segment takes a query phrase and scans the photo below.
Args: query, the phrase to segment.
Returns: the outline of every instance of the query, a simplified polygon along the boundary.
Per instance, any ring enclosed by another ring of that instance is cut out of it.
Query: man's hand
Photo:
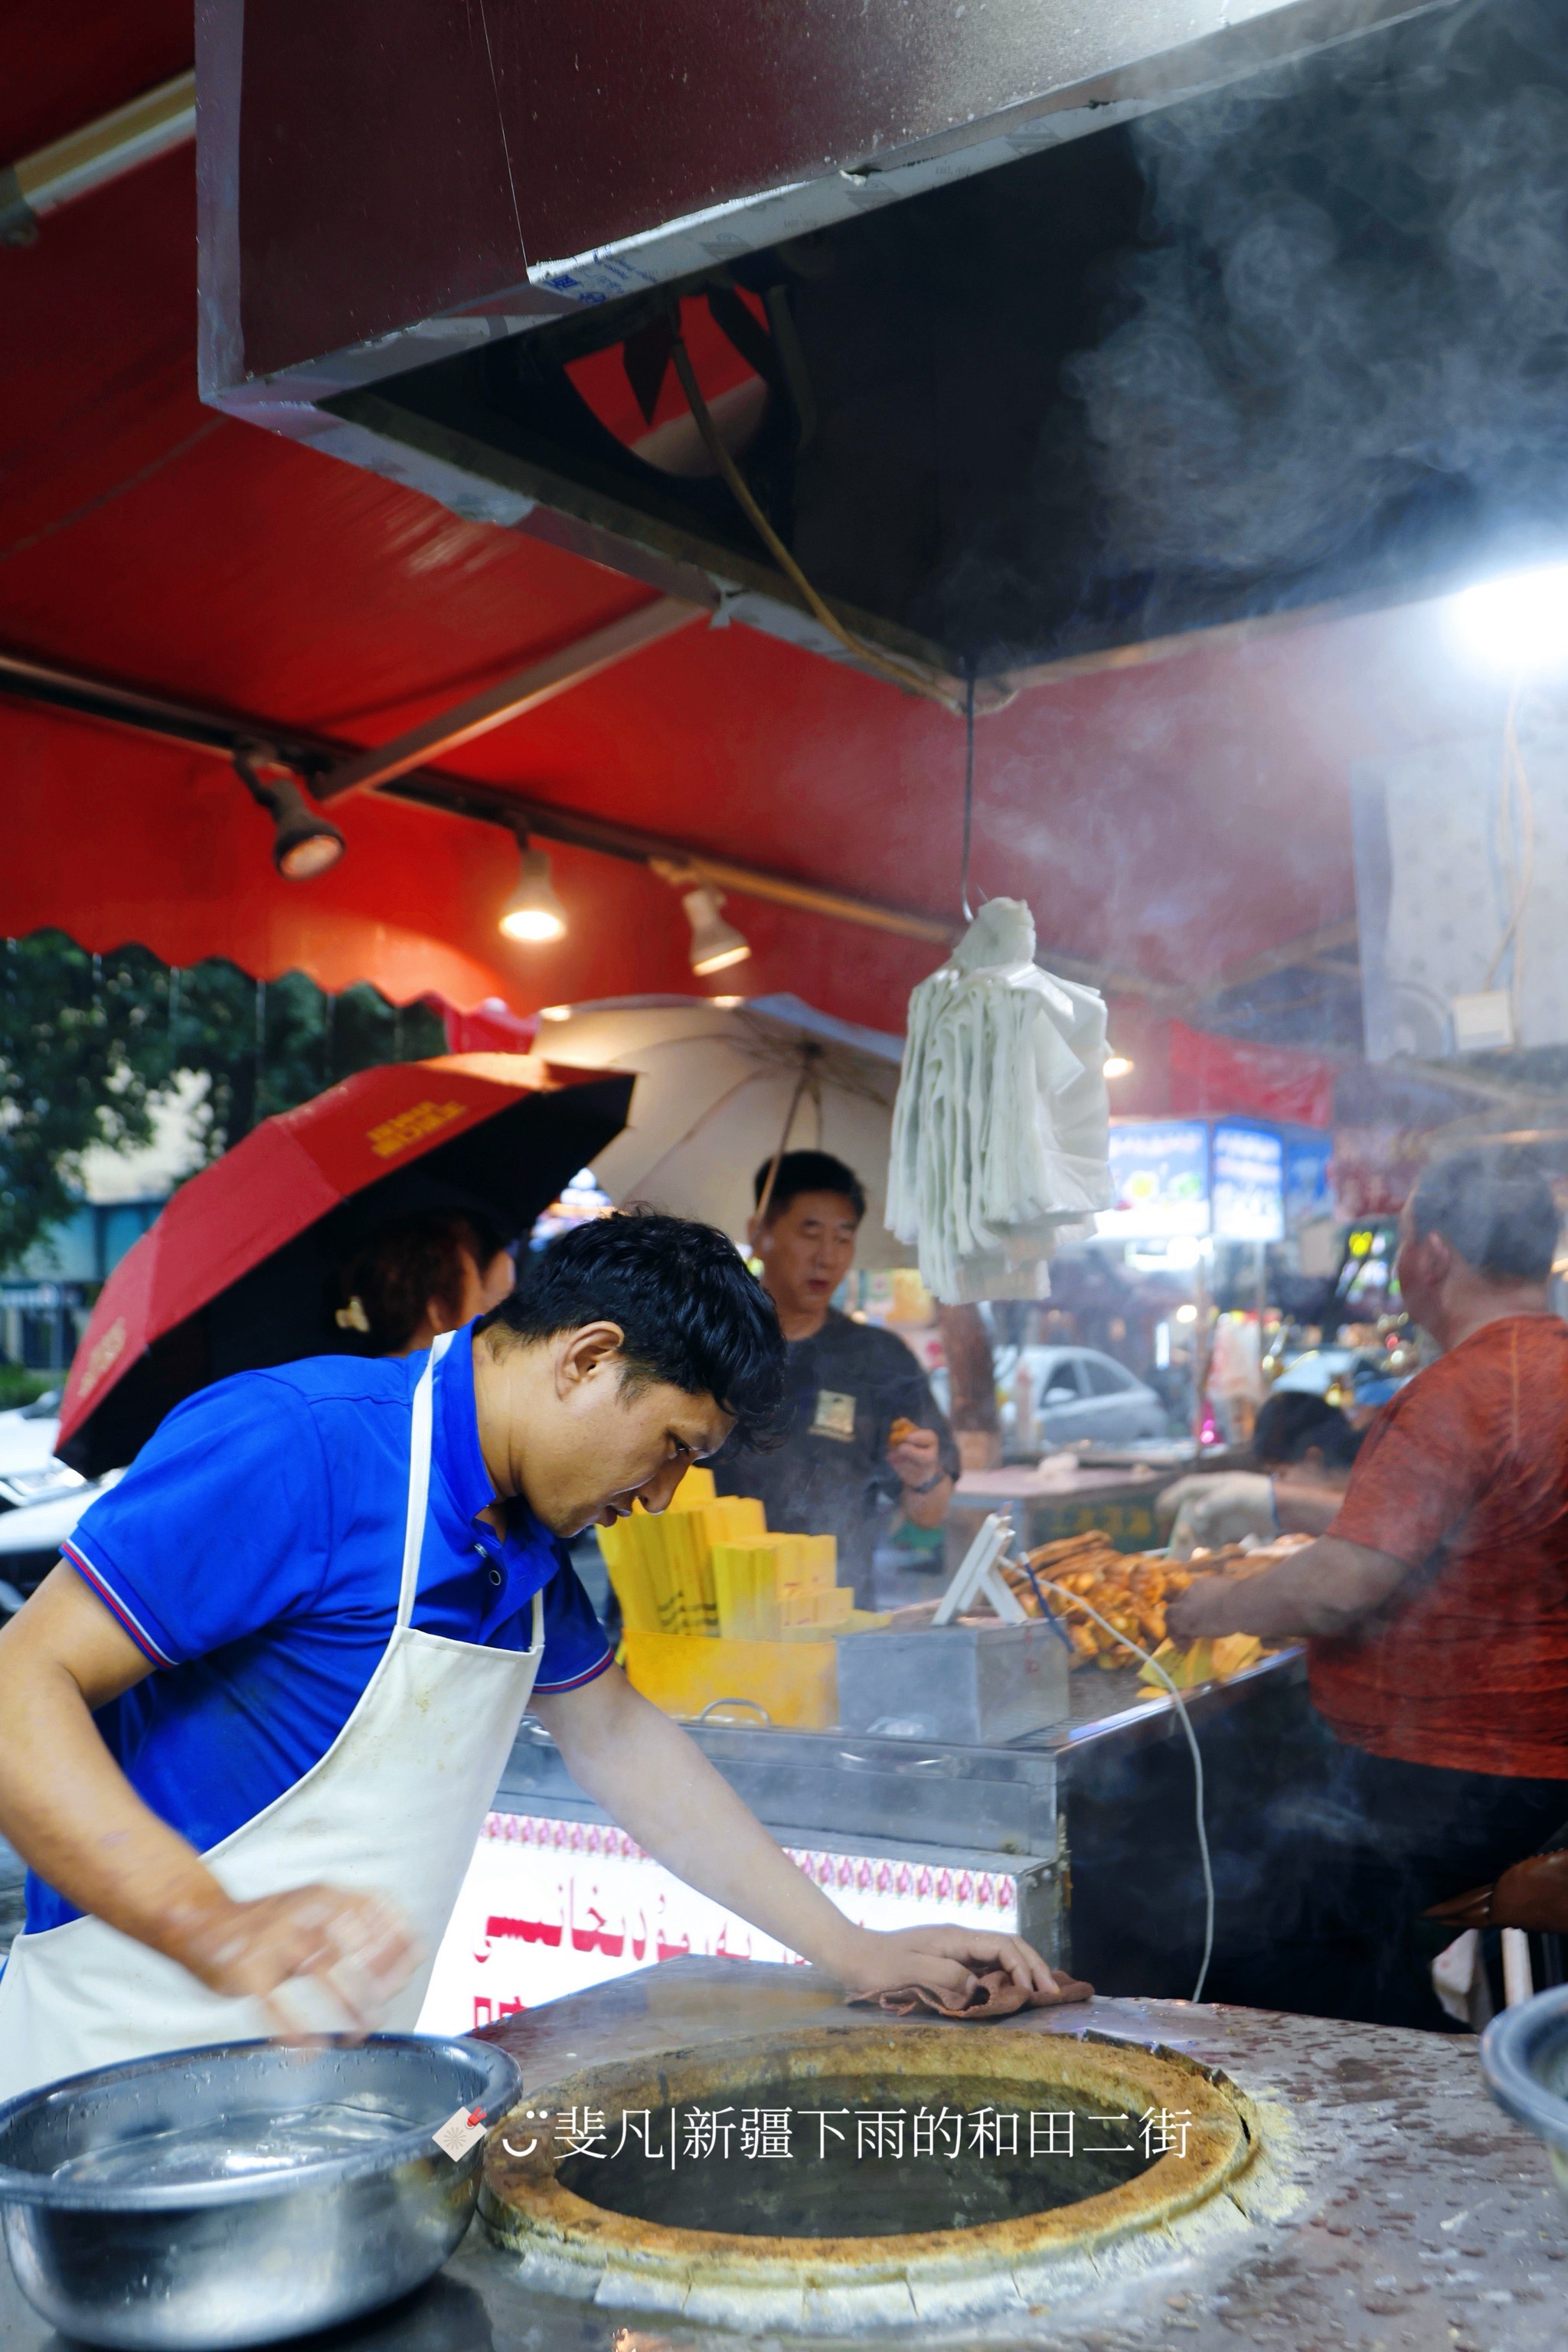
[[[888,1933],[855,1928],[846,1939],[833,1972],[854,1992],[873,1993],[917,1983],[940,1992],[951,2006],[963,2007],[974,1995],[979,1972],[1001,1970],[1024,1992],[1050,1992],[1056,1984],[1051,1970],[1037,1952],[1020,1937],[955,1926],[935,1924]]]
[[[887,1459],[905,1487],[919,1487],[938,1475],[942,1470],[939,1438],[934,1431],[903,1423],[894,1424],[894,1442],[889,1444]]]
[[[310,1979],[323,1986],[342,2013],[341,2030],[362,2032],[373,2030],[418,1964],[419,1948],[394,1906],[378,1896],[317,1884],[247,1903],[231,1901],[218,1892],[212,1901],[194,1903],[169,1920],[163,1948],[215,1993],[259,1999],[279,2035],[293,2039],[305,2023],[287,1990]]]
[[[1178,1481],[1159,1498],[1160,1517],[1173,1511],[1174,1522],[1169,1541],[1173,1558],[1185,1561],[1198,1547],[1213,1549],[1250,1537],[1268,1539],[1279,1533],[1272,1480],[1260,1474],[1236,1472],[1225,1474],[1197,1474]]]
[[[146,1676],[151,1664],[76,1570],[62,1562],[0,1634],[0,1830],[41,1875],[76,1906],[181,1964],[216,1993],[261,1999],[283,2032],[323,2029],[321,2016],[303,2021],[285,1988],[314,1982],[325,1989],[313,2004],[350,2031],[368,2028],[410,1975],[418,1957],[405,1924],[377,1897],[319,1885],[251,1902],[232,1901],[189,1843],[151,1811],[105,1748],[92,1713]]]
[[[1183,1646],[1200,1638],[1215,1637],[1244,1630],[1237,1622],[1237,1603],[1247,1581],[1215,1574],[1196,1578],[1185,1592],[1169,1596],[1164,1605],[1168,1637],[1176,1643]]]

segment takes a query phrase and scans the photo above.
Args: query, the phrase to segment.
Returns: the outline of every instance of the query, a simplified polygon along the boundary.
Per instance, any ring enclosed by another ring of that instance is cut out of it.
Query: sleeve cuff
[[[161,1630],[151,1625],[144,1612],[139,1612],[109,1575],[100,1560],[91,1559],[73,1537],[61,1544],[62,1554],[113,1616],[138,1648],[154,1666],[169,1668],[179,1663]]]
[[[613,1662],[612,1654],[606,1645],[604,1654],[594,1664],[575,1675],[561,1680],[536,1679],[533,1688],[536,1695],[553,1695],[572,1690],[584,1685],[602,1675]]]

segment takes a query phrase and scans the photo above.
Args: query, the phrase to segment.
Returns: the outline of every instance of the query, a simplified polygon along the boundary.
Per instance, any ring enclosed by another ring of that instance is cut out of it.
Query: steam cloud
[[[1131,134],[1148,190],[1147,246],[1111,263],[1109,332],[1068,362],[1063,378],[1086,431],[1103,576],[1154,575],[1152,604],[1184,573],[1185,589],[1265,573],[1285,592],[1293,574],[1388,560],[1401,542],[1460,526],[1465,544],[1512,554],[1550,542],[1568,523],[1568,13],[1558,0],[1468,0],[1465,4],[1142,121]],[[1041,470],[1061,466],[1066,422],[1059,410],[1040,450]]]

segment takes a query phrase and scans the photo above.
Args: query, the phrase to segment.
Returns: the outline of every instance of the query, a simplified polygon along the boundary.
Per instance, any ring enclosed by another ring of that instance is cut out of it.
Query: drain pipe
[[[195,71],[184,72],[94,121],[0,170],[0,243],[18,247],[37,242],[42,217],[79,196],[105,185],[153,157],[194,139],[195,127]]]

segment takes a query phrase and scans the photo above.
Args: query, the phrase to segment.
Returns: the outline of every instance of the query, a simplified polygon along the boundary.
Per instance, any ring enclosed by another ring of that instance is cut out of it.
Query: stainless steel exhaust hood
[[[213,404],[430,494],[459,513],[530,531],[675,593],[837,654],[682,423],[653,425],[672,331],[697,315],[743,379],[714,408],[757,499],[805,572],[864,638],[953,674],[1022,666],[1378,585],[1372,550],[1259,583],[1268,564],[1230,566],[1221,583],[1094,570],[1100,511],[1052,434],[1068,359],[1102,333],[1111,259],[1145,236],[1148,192],[1129,127],[1156,110],[1176,118],[1234,86],[1289,110],[1312,58],[1386,56],[1395,79],[1448,8],[1436,0],[879,0],[587,1],[569,10],[524,0],[199,1],[197,58],[203,396]],[[633,432],[616,427],[583,385],[616,352],[641,408]]]

